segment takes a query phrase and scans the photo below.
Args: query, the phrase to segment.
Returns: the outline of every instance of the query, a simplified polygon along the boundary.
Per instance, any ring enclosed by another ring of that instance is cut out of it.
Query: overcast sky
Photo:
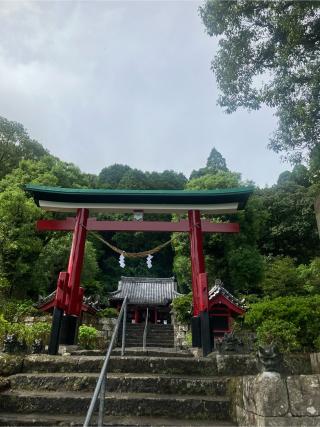
[[[280,172],[288,168],[276,154],[267,149],[268,139],[277,124],[271,110],[264,109],[253,113],[242,111],[227,116],[216,104],[218,92],[210,64],[217,45],[217,41],[206,34],[198,13],[199,1],[83,2],[68,1],[50,2],[0,1],[0,115],[23,124],[32,136],[61,159],[77,164],[84,172],[98,173],[104,167],[114,163],[121,163],[144,170],[156,170],[173,169],[189,175],[192,170],[204,166],[211,148],[215,146],[226,159],[229,168],[242,174],[243,179],[251,179],[261,186],[275,183]]]

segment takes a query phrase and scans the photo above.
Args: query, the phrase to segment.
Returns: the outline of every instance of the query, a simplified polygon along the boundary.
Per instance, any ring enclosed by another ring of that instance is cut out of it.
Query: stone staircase
[[[238,356],[219,360],[218,356],[197,359],[188,353],[174,353],[172,349],[165,350],[149,349],[151,357],[142,352],[129,350],[130,354],[122,357],[117,352],[110,358],[105,406],[105,425],[120,426],[232,426],[230,419],[230,403],[227,390],[228,382],[231,375],[243,375],[256,371],[255,362]],[[9,377],[10,388],[0,394],[0,425],[23,426],[35,425],[40,426],[71,426],[82,425],[104,357],[79,355],[63,356],[31,355],[24,358],[20,372]]]
[[[160,347],[167,348],[174,347],[174,332],[173,325],[153,324],[149,323],[147,333],[147,337],[146,341],[147,347]],[[126,326],[126,347],[142,347],[143,343],[144,323],[134,324],[127,323]],[[120,330],[119,337],[119,345],[121,338],[122,334]]]

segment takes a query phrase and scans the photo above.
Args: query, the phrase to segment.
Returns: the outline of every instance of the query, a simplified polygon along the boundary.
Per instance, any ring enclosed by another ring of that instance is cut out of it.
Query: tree
[[[221,92],[218,103],[225,108],[227,113],[231,113],[241,107],[251,110],[259,109],[263,104],[276,109],[279,125],[270,142],[270,147],[277,152],[285,152],[292,161],[300,160],[307,149],[311,153],[320,143],[320,106],[319,102],[320,84],[320,5],[318,1],[258,1],[244,0],[238,1],[208,0],[199,12],[209,36],[219,36],[219,49],[211,65]]]
[[[10,295],[23,296],[30,290],[36,287],[38,283],[33,283],[32,278],[34,260],[37,259],[42,247],[42,242],[40,236],[36,234],[34,223],[42,214],[41,210],[37,207],[31,199],[28,199],[23,191],[19,189],[9,189],[0,193],[0,281],[5,281]]]
[[[293,182],[294,176],[290,175],[290,180],[268,189],[261,190],[256,194],[261,198],[262,206],[262,211],[267,216],[259,238],[259,247],[262,254],[268,256],[288,256],[294,258],[297,263],[307,263],[314,257],[320,255],[319,237],[317,231],[316,220],[314,210],[314,204],[315,196],[313,187],[306,188]]]
[[[214,172],[221,171],[228,171],[228,169],[226,165],[226,161],[225,159],[218,150],[217,151],[215,147],[213,147],[207,160],[206,166]]]
[[[218,171],[214,174],[207,174],[202,176],[198,178],[191,179],[186,185],[186,189],[195,190],[206,190],[228,188],[234,188],[239,186],[240,182],[240,174],[234,172],[224,171]]]
[[[119,184],[125,173],[131,170],[131,168],[127,165],[117,164],[116,164],[103,168],[99,174],[99,184],[102,185],[107,188],[114,189],[118,188]]]
[[[31,139],[22,125],[16,122],[7,120],[6,118],[0,116],[0,162],[1,166],[0,173],[0,179],[4,177],[5,175],[18,166],[20,160],[25,159],[39,159],[44,156],[49,154],[47,150],[40,144],[36,141]]]
[[[37,285],[36,290],[39,294],[48,294],[56,289],[57,279],[60,271],[66,271],[72,242],[72,234],[51,233],[50,238],[46,240],[34,264],[33,269],[32,282]],[[100,293],[102,287],[97,278],[99,271],[97,260],[97,254],[92,242],[86,241],[84,263],[81,278],[81,285],[85,287],[85,295],[91,294]]]
[[[246,246],[248,247],[240,247],[229,252],[228,257],[228,264],[230,272],[230,282],[234,291],[237,293],[243,293],[247,294],[252,293],[256,293],[260,290],[260,285],[263,275],[263,259],[256,247]]]
[[[199,170],[193,170],[190,176],[190,180],[195,178],[199,178],[205,175],[218,173],[219,172],[228,172],[228,170],[225,159],[217,149],[214,146],[210,153],[206,163],[206,167],[198,169]]]
[[[300,295],[304,293],[301,282],[299,278],[298,272],[294,263],[293,259],[289,257],[282,258],[278,258],[274,259],[266,263],[265,274],[264,279],[262,283],[262,288],[265,295],[274,298],[281,296],[292,295]]]

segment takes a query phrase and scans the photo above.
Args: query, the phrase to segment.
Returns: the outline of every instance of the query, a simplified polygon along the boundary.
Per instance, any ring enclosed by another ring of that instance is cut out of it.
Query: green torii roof
[[[72,212],[79,208],[87,208],[91,211],[100,212],[131,212],[135,210],[139,210],[150,213],[161,213],[172,212],[183,213],[189,210],[197,209],[203,212],[220,214],[227,213],[234,213],[239,209],[243,209],[249,197],[253,191],[253,187],[248,187],[200,191],[196,190],[123,190],[97,189],[71,188],[49,187],[30,184],[25,187],[25,190],[32,194],[37,205],[45,210],[52,211],[67,211]]]

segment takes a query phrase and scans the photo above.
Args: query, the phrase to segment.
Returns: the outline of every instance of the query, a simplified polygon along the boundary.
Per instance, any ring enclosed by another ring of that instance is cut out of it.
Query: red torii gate
[[[205,191],[188,191],[106,190],[67,189],[29,185],[25,188],[32,194],[37,204],[47,210],[56,211],[76,211],[76,217],[63,220],[39,220],[36,227],[40,231],[73,231],[73,238],[67,271],[59,274],[54,305],[54,312],[49,350],[49,354],[57,354],[61,324],[63,314],[77,318],[80,313],[84,289],[80,286],[80,282],[87,231],[117,231],[126,232],[130,231],[159,232],[189,232],[192,270],[193,311],[192,328],[192,334],[193,346],[202,346],[204,356],[212,350],[211,336],[208,313],[208,290],[203,251],[202,232],[217,233],[239,233],[239,225],[235,223],[217,223],[201,220],[199,210],[212,213],[232,213],[244,207],[252,189],[246,188]],[[121,212],[136,211],[161,213],[166,212],[188,212],[188,221],[184,220],[177,222],[151,221],[99,221],[94,218],[89,218],[89,209],[95,211]]]

